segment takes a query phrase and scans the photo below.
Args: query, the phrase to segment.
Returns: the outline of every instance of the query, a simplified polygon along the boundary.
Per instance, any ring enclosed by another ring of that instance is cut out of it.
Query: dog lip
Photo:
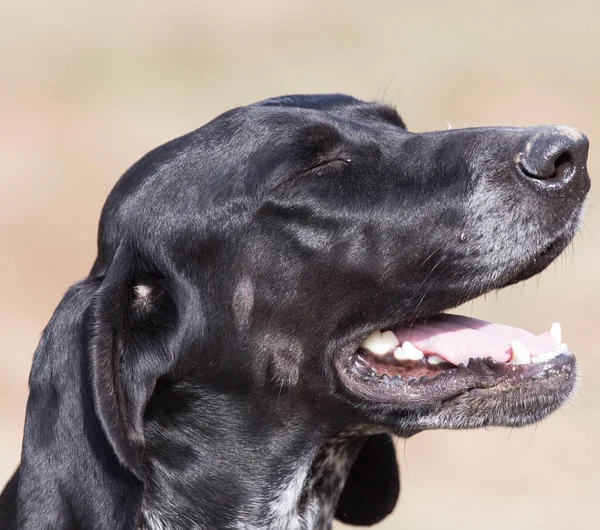
[[[449,370],[442,371],[432,379],[424,378],[406,380],[362,372],[356,369],[356,353],[337,357],[335,363],[338,376],[345,390],[355,397],[374,404],[406,405],[406,406],[431,405],[446,402],[474,390],[490,391],[515,387],[532,382],[562,377],[566,379],[574,377],[577,371],[576,357],[568,350],[556,356],[539,363],[518,365],[481,358],[472,358],[467,365],[462,364]]]
[[[541,272],[555,260],[564,250],[568,245],[577,230],[573,229],[549,242],[544,246],[533,256],[528,259],[527,263],[514,272],[510,277],[506,278],[499,284],[493,287],[497,290],[520,282],[530,278]]]

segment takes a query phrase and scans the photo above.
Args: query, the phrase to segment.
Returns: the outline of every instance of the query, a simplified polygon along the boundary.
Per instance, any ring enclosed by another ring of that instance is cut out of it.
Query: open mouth
[[[436,316],[383,330],[376,330],[366,337],[356,350],[340,357],[337,364],[346,386],[355,393],[380,402],[394,402],[409,399],[413,402],[431,402],[446,400],[474,389],[504,388],[555,377],[573,379],[575,374],[575,359],[563,341],[560,324],[554,323],[547,332],[537,335],[522,329],[463,316],[442,313]]]

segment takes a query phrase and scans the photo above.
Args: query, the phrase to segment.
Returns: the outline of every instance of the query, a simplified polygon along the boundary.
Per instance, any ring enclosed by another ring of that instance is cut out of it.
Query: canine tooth
[[[553,323],[550,329],[550,333],[551,335],[557,343],[562,343],[562,339],[561,326],[559,322],[554,322],[556,323]]]
[[[416,361],[420,360],[424,358],[423,352],[418,349],[408,341],[404,341],[401,348],[396,348],[394,352],[394,357],[398,360],[412,360]]]
[[[511,342],[512,350],[512,356],[509,363],[520,365],[521,364],[531,364],[531,356],[525,345],[520,341],[520,340],[516,339]]]
[[[361,347],[365,348],[374,353],[379,353],[381,349],[382,344],[381,337],[381,332],[377,330],[371,333],[361,344]]]
[[[432,355],[427,357],[427,360],[429,364],[436,365],[446,362],[443,358],[437,355]]]
[[[383,333],[377,330],[372,333],[365,339],[361,345],[362,347],[367,349],[376,355],[383,355],[400,344],[398,340],[392,331],[387,331]]]

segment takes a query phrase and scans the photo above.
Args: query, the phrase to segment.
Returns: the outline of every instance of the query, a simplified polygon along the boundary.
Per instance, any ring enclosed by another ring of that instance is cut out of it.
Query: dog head
[[[81,369],[86,375],[90,421],[130,475],[130,484],[147,484],[157,467],[147,463],[149,455],[173,454],[169,430],[186,431],[187,442],[204,446],[226,434],[214,423],[216,414],[230,414],[229,427],[243,416],[257,421],[237,425],[262,439],[279,430],[303,431],[316,439],[356,427],[408,436],[424,429],[523,425],[541,419],[566,401],[575,384],[576,362],[555,332],[536,337],[523,330],[447,315],[443,312],[479,295],[531,277],[546,268],[570,242],[578,228],[590,182],[586,171],[587,139],[569,127],[479,128],[415,134],[408,132],[398,114],[388,106],[334,95],[282,97],[229,111],[198,130],[154,150],[139,161],[119,180],[104,208],[100,224],[98,257],[89,278],[72,291],[47,331],[34,364],[28,422],[44,409],[34,400],[48,384],[50,355],[62,330],[70,329],[87,354]],[[336,513],[347,522],[370,525],[392,510],[399,488],[393,447],[386,435],[374,435],[357,458]],[[132,500],[139,505],[143,494],[133,486]]]

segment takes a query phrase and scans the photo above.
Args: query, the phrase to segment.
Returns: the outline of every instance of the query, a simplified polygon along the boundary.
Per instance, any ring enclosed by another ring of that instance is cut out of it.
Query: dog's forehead
[[[132,233],[170,234],[190,224],[201,230],[207,220],[205,213],[210,211],[212,218],[231,217],[232,203],[257,196],[291,175],[299,174],[333,154],[339,156],[344,147],[366,144],[372,145],[390,133],[395,137],[405,129],[404,124],[394,108],[379,102],[366,102],[344,95],[290,96],[268,100],[227,111],[198,129],[152,150],[125,173],[111,193],[104,208],[100,225],[100,253],[110,255],[116,250],[117,242]]]
[[[390,124],[406,130],[405,123],[393,106],[379,101],[366,102],[344,94],[324,94],[322,95],[304,95],[286,96],[268,99],[248,106],[247,108],[269,110],[281,109],[296,110],[288,114],[291,118],[302,114],[306,117],[312,116],[318,119],[328,116],[334,119],[342,119],[347,118],[359,123],[363,121],[370,124],[377,122],[384,124]],[[300,111],[314,111],[303,113]]]

